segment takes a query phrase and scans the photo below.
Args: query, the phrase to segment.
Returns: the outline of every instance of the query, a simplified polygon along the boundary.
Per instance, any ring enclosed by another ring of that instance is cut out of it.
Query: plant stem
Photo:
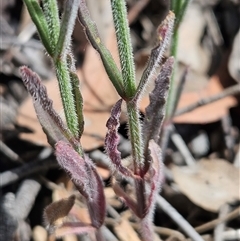
[[[176,18],[174,31],[172,40],[171,49],[171,54],[174,58],[176,60],[175,62],[175,66],[174,66],[171,80],[170,84],[170,88],[167,102],[166,115],[166,121],[170,120],[174,114],[176,107],[177,90],[178,86],[176,84],[175,75],[178,64],[177,63],[177,58],[178,38],[178,34],[179,26],[182,20],[188,6],[191,0],[172,0],[171,3],[171,7],[175,14]]]
[[[167,101],[166,112],[166,121],[168,121],[171,117],[175,108],[175,101],[177,88],[175,79],[175,75],[177,66],[177,56],[178,38],[178,32],[175,30],[174,30],[171,47],[171,56],[173,56],[176,61],[175,61],[172,73],[172,75],[170,83],[170,87]]]
[[[127,102],[128,123],[129,127],[129,132],[131,143],[132,149],[132,153],[134,169],[134,173],[141,176],[141,172],[143,164],[144,164],[143,155],[143,146],[141,132],[142,134],[140,121],[139,114],[136,102],[135,102],[129,101],[131,102]]]
[[[42,42],[48,54],[52,56],[53,54],[51,46],[51,42],[49,36],[48,26],[43,12],[39,4],[36,0],[24,0],[24,2],[27,7],[29,13],[37,29]]]
[[[111,0],[112,11],[113,15],[114,26],[115,26],[117,40],[120,60],[123,79],[123,80],[125,91],[127,98],[131,98],[135,95],[136,91],[135,70],[133,58],[133,53],[130,36],[130,30],[128,24],[127,16],[127,12],[125,0]]]
[[[66,62],[60,59],[57,59],[54,64],[55,64],[56,69],[56,73],[59,85],[61,97],[66,118],[67,124],[68,127],[75,137],[79,137],[79,127],[78,120],[76,112],[75,103],[73,93],[73,89],[71,84],[71,80],[69,75],[69,71]]]

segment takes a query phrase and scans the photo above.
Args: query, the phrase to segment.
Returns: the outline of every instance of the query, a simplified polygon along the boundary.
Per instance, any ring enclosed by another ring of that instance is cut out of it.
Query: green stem
[[[138,175],[141,175],[141,171],[143,167],[144,163],[143,152],[143,146],[141,133],[142,133],[141,129],[141,125],[140,121],[139,112],[136,103],[131,101],[127,103],[128,123],[129,129],[129,133],[131,142],[132,150],[132,154],[134,169],[134,173]]]
[[[166,119],[165,121],[169,120],[172,117],[174,109],[175,109],[175,103],[177,87],[176,85],[175,76],[177,65],[177,56],[178,38],[178,31],[175,29],[174,33],[173,33],[171,49],[171,56],[173,56],[176,61],[175,61],[173,69],[170,83],[170,87],[167,101],[166,112]]]
[[[54,64],[55,64],[57,78],[58,80],[60,91],[62,101],[65,115],[66,119],[67,125],[71,132],[73,133],[74,137],[78,138],[79,136],[79,127],[77,115],[76,111],[74,98],[73,94],[73,90],[69,73],[69,70],[66,62],[60,59],[57,59]]]
[[[32,20],[36,26],[37,29],[42,42],[48,53],[48,54],[52,56],[53,54],[52,49],[50,44],[51,42],[49,37],[49,33],[46,19],[45,18],[44,14],[39,4],[36,0],[23,0],[27,8]]]
[[[99,54],[102,60],[104,66],[109,78],[120,96],[121,96],[124,100],[125,96],[123,85],[122,75],[117,66],[110,52],[109,51],[102,42],[99,35],[95,22],[91,19],[85,0],[80,0],[79,17],[79,19],[81,23],[84,27],[86,34],[90,42],[94,48]]]
[[[130,36],[130,30],[128,25],[127,12],[125,0],[111,0],[112,11],[113,15],[114,26],[115,26],[117,40],[120,60],[123,79],[124,86],[126,95],[129,99],[135,95],[136,91],[135,71],[133,57],[133,53]]]
[[[43,5],[44,13],[46,20],[48,28],[49,35],[51,48],[53,53],[55,52],[56,46],[58,40],[60,29],[60,25],[58,9],[57,1],[55,0],[42,0]]]

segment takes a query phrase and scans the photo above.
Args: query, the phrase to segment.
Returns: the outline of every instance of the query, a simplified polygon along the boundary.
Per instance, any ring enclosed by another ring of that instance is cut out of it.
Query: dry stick
[[[228,230],[223,233],[223,236],[224,240],[230,241],[231,240],[235,241],[236,240],[240,240],[240,229],[236,229],[238,230]]]
[[[223,233],[226,226],[226,222],[222,222],[217,225],[216,226],[214,229],[214,241],[221,241],[225,240],[223,238]],[[228,204],[224,204],[224,205],[220,207],[219,214],[219,219],[221,219],[221,218],[226,216],[229,212],[230,207],[229,206]]]
[[[20,219],[24,219],[23,220],[27,218],[35,202],[35,200],[41,188],[41,186],[39,182],[33,179],[25,179],[21,184],[15,196],[15,212],[14,216],[20,220]]]
[[[182,138],[181,135],[178,134],[174,126],[172,124],[171,126],[173,133],[171,135],[171,139],[184,158],[185,161],[188,166],[193,166],[197,163],[196,162],[194,158],[190,152],[186,144]]]
[[[233,164],[234,166],[240,168],[240,143],[239,143],[237,152],[234,159]]]
[[[41,171],[47,170],[51,168],[54,168],[59,167],[56,161],[54,160],[53,162],[53,158],[48,158],[44,160],[40,160],[42,159],[29,163],[25,164],[20,167],[7,171],[4,172],[0,174],[0,181],[1,179],[0,186],[1,188],[5,186],[15,182],[24,177],[37,173]]]
[[[163,132],[162,138],[160,140],[159,138],[159,143],[157,143],[161,146],[162,152],[162,156],[163,160],[164,160],[166,152],[167,147],[170,139],[170,137],[173,131],[171,126],[172,126],[170,122],[169,124],[168,120],[166,124],[165,123],[165,128],[162,128]],[[182,93],[184,85],[186,81],[187,76],[189,69],[190,68],[186,67],[180,79],[177,90],[176,95],[173,111],[172,115],[175,113],[177,106],[178,103]],[[170,120],[172,117],[171,115],[171,117]]]
[[[191,239],[195,241],[203,241],[203,239],[189,223],[178,213],[176,209],[171,206],[164,198],[159,195],[157,197],[157,205],[180,227]]]
[[[225,155],[226,159],[231,162],[233,161],[234,155],[234,147],[235,139],[232,134],[231,132],[232,130],[232,121],[230,115],[230,114],[223,116],[221,119],[222,128],[224,136],[225,147],[227,148]]]
[[[181,77],[177,87],[176,96],[174,104],[173,112],[171,116],[170,115],[170,119],[172,119],[172,117],[176,111],[177,107],[178,104],[182,94],[187,77],[189,71],[189,67],[187,66],[186,66]]]
[[[185,239],[185,236],[181,233],[178,231],[171,229],[162,227],[154,226],[153,227],[154,231],[161,236],[161,235],[169,237],[171,236],[173,238],[177,238],[181,240]],[[131,225],[134,229],[139,230],[139,225],[136,223],[130,222]]]
[[[166,151],[169,143],[170,137],[173,131],[171,127],[171,125],[167,124],[164,123],[163,126],[162,131],[163,129],[163,134],[161,138],[159,139],[159,143],[158,143],[161,148],[162,152],[162,158],[164,162],[165,159]]]
[[[0,142],[0,151],[6,155],[11,161],[18,163],[23,163],[21,159],[17,153],[16,153],[11,149],[3,142],[2,141],[1,139]]]
[[[236,95],[240,93],[240,85],[239,84],[232,86],[226,89],[220,93],[212,96],[208,98],[201,99],[194,103],[175,112],[174,117],[177,116],[184,114],[193,110],[199,107],[212,103],[216,101],[224,98],[231,95]]]
[[[238,217],[240,214],[240,207],[237,208],[225,216],[221,218],[216,219],[202,225],[195,228],[195,230],[199,233],[201,233],[212,229],[217,225],[220,223],[229,221],[233,219]]]

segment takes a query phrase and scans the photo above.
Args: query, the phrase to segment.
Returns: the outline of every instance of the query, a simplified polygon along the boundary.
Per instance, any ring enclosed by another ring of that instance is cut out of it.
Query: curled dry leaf
[[[45,208],[44,213],[44,217],[45,223],[50,229],[52,225],[54,225],[57,220],[66,216],[67,216],[74,204],[75,200],[75,195],[71,195],[71,196],[65,199],[62,199],[58,201],[52,203]]]
[[[48,96],[46,87],[42,83],[40,77],[35,73],[25,66],[20,68],[20,73],[22,77],[24,85],[25,85],[33,100],[33,104],[38,118],[41,125],[49,140],[50,144],[54,145],[57,141],[62,140],[68,141],[71,137],[72,139],[70,131],[66,127],[62,120],[56,111],[54,109],[52,100]]]
[[[120,123],[119,119],[121,114],[121,109],[122,99],[120,99],[113,107],[111,111],[111,115],[107,122],[106,126],[108,128],[105,140],[105,148],[106,152],[110,159],[112,165],[111,166],[112,171],[122,175],[126,177],[129,176],[133,176],[133,174],[128,168],[124,167],[121,163],[121,154],[118,150],[117,147],[119,143],[119,139],[118,130]]]
[[[240,199],[239,190],[239,182],[240,170],[228,162],[224,160],[219,159],[213,160],[203,159],[198,162],[195,166],[183,167],[173,166],[171,168],[175,182],[177,183],[181,191],[193,202],[197,205],[209,211],[214,212],[218,212],[220,207],[224,204],[232,202]]]

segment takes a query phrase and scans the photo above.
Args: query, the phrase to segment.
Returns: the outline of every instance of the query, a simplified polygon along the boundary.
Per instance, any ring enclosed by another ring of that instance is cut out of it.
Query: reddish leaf
[[[118,151],[117,147],[119,142],[118,129],[120,124],[119,120],[121,112],[121,109],[122,99],[118,100],[111,110],[111,115],[109,119],[108,120],[106,125],[108,129],[105,140],[105,148],[106,152],[110,159],[112,163],[111,168],[113,172],[117,172],[121,174],[126,177],[134,176],[133,175],[133,173],[127,168],[121,165],[121,153]]]
[[[86,199],[89,211],[90,216],[92,221],[92,225],[97,228],[101,226],[104,220],[105,214],[105,199],[103,191],[103,186],[102,181],[97,172],[93,164],[88,156],[84,156],[84,160],[72,147],[72,146],[60,140],[55,146],[56,150],[55,152],[59,165],[68,173],[76,187],[79,191]]]
[[[73,145],[77,145],[75,140],[70,132],[64,124],[62,120],[55,110],[53,109],[52,100],[49,99],[46,88],[42,83],[40,77],[35,73],[25,66],[20,68],[20,72],[22,76],[23,82],[26,87],[28,91],[32,97],[35,110],[40,123],[41,123],[42,127],[48,138],[49,144],[54,145],[58,141],[62,140],[67,141],[67,140],[76,143]]]
[[[152,78],[155,73],[156,69],[159,65],[162,59],[164,53],[168,45],[169,44],[173,29],[175,16],[173,12],[170,11],[166,18],[165,19],[160,25],[157,30],[157,34],[159,42],[157,46],[151,51],[151,55],[148,62],[146,69],[145,69],[139,84],[137,95],[135,98],[138,99],[141,94],[142,94],[143,90],[147,84]]]

